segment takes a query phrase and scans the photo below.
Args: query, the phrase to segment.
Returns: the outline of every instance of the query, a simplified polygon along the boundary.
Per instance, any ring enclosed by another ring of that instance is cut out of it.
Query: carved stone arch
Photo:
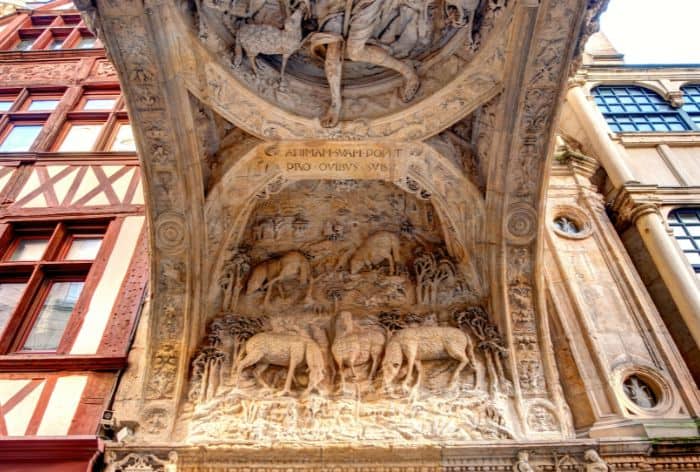
[[[432,147],[420,142],[392,142],[388,144],[360,144],[353,142],[324,143],[299,141],[278,141],[273,144],[263,143],[239,158],[212,190],[204,207],[208,221],[230,220],[228,232],[208,250],[214,262],[206,273],[213,274],[209,280],[216,282],[226,260],[226,252],[238,246],[252,210],[258,200],[269,198],[272,188],[275,194],[296,180],[320,180],[337,179],[338,175],[321,171],[295,171],[287,167],[289,160],[283,154],[326,149],[358,153],[365,149],[383,157],[374,163],[385,167],[365,167],[355,177],[360,180],[379,180],[394,184],[405,192],[416,194],[419,198],[431,201],[437,211],[448,251],[459,263],[464,271],[474,271],[481,276],[477,282],[481,292],[486,292],[488,279],[485,272],[487,261],[483,259],[483,234],[485,211],[484,201],[477,187],[449,160]],[[208,300],[213,314],[219,288],[211,282]],[[262,166],[266,168],[266,172],[255,172]],[[231,204],[221,207],[222,199]],[[225,215],[216,211],[226,211]]]
[[[152,243],[153,306],[145,343],[145,371],[131,368],[120,388],[137,406],[130,406],[134,421],[144,421],[147,413],[156,419],[153,434],[141,429],[138,439],[167,441],[178,436],[173,427],[181,405],[190,358],[202,333],[196,322],[206,310],[207,284],[213,283],[203,245],[225,249],[221,242],[238,222],[225,219],[224,192],[216,189],[210,193],[206,210],[202,201],[203,189],[187,94],[191,94],[226,118],[269,142],[282,139],[359,140],[375,145],[377,139],[420,140],[443,130],[501,92],[498,110],[488,132],[494,143],[484,157],[489,169],[485,203],[479,205],[480,215],[489,215],[472,242],[483,245],[489,277],[493,315],[504,328],[505,346],[514,346],[506,356],[513,373],[514,416],[525,426],[528,404],[538,399],[550,401],[562,422],[569,422],[549,343],[546,310],[543,300],[542,275],[537,265],[541,258],[543,191],[554,130],[553,125],[576,46],[586,23],[596,16],[605,3],[580,0],[496,1],[488,3],[507,5],[496,28],[498,41],[487,41],[476,58],[466,48],[455,54],[457,63],[468,63],[469,67],[458,68],[449,85],[398,112],[374,118],[342,121],[337,128],[321,128],[313,121],[273,107],[262,109],[254,105],[264,104],[256,92],[236,84],[194,37],[178,26],[177,2],[123,0],[94,2],[85,0],[76,3],[88,14],[90,23],[102,36],[122,80],[142,161],[151,227],[161,235],[160,244]],[[240,194],[266,196],[282,184],[278,170],[262,168],[231,182],[224,187]],[[417,171],[409,175],[435,195],[432,181]],[[205,226],[215,224],[218,216],[224,231],[216,233]],[[172,231],[181,218],[185,239]],[[527,329],[519,329],[513,319],[521,315]],[[175,256],[168,253],[182,247],[187,248]],[[562,428],[560,437],[568,437],[569,428]],[[244,192],[241,182],[252,187]],[[477,201],[467,194],[465,202]]]

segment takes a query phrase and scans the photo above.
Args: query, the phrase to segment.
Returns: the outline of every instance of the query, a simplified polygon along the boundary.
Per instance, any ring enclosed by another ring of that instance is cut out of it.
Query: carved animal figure
[[[310,270],[311,272],[310,264],[304,255],[297,251],[291,251],[278,258],[265,261],[255,266],[248,280],[246,288],[246,294],[249,295],[260,289],[266,289],[266,294],[264,300],[264,305],[267,306],[270,300],[273,286],[287,280],[298,279],[302,285],[308,285],[306,297],[308,300],[311,295]]]
[[[371,361],[371,367],[369,376],[370,380],[374,377],[385,343],[385,336],[380,328],[359,328],[354,325],[351,312],[343,311],[339,315],[336,325],[336,333],[331,349],[341,380],[341,388],[345,387],[345,376],[344,372],[345,366],[350,367],[353,377],[358,378],[354,367]]]
[[[282,55],[282,62],[280,79],[283,80],[288,58],[301,47],[302,39],[301,23],[303,12],[301,8],[295,11],[286,19],[283,31],[271,25],[244,24],[240,28],[236,39],[234,64],[237,68],[241,64],[243,50],[248,57],[253,71],[257,76],[257,67],[256,58],[258,54]]]
[[[400,261],[399,249],[400,245],[399,237],[395,234],[387,231],[380,231],[369,236],[355,252],[350,260],[350,270],[353,275],[358,273],[367,266],[371,267],[381,264],[384,260],[388,260],[390,269],[390,275],[395,275],[396,263]]]
[[[384,383],[387,387],[396,377],[403,363],[404,357],[407,361],[407,371],[403,386],[407,388],[411,378],[414,366],[419,374],[412,390],[417,389],[421,383],[423,369],[421,361],[431,360],[454,359],[459,361],[459,365],[454,370],[449,385],[454,385],[459,375],[469,362],[474,368],[476,364],[471,339],[460,329],[452,327],[407,327],[396,332],[389,340],[386,347],[382,368]]]
[[[296,369],[306,363],[309,373],[309,380],[304,394],[309,394],[314,390],[318,392],[318,386],[323,380],[325,374],[323,354],[318,344],[310,338],[298,335],[264,332],[252,336],[246,343],[242,353],[243,357],[240,361],[236,371],[238,379],[245,368],[256,365],[253,372],[255,379],[265,387],[269,387],[262,378],[263,372],[271,365],[284,367],[288,368],[286,380],[281,395],[289,394]]]

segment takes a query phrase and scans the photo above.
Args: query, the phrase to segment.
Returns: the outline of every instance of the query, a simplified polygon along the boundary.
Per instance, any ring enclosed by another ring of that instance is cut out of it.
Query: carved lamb
[[[257,67],[256,58],[258,54],[282,55],[282,63],[280,81],[284,79],[285,68],[289,57],[301,47],[302,39],[301,21],[303,13],[302,9],[297,9],[286,19],[283,30],[267,25],[246,24],[240,27],[237,36],[235,47],[234,67],[241,66],[243,50],[247,55],[254,73],[257,75]]]

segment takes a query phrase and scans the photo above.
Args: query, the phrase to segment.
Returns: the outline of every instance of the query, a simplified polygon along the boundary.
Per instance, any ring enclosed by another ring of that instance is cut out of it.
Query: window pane
[[[41,239],[34,238],[30,239],[20,239],[10,259],[12,261],[36,261],[41,260],[49,241],[48,238],[39,238]]]
[[[74,47],[74,48],[81,49],[87,49],[94,48],[96,43],[96,38],[94,37],[82,37]]]
[[[11,107],[14,102],[11,100],[1,100],[0,103],[0,112],[4,111],[8,111]]]
[[[68,251],[65,257],[66,260],[93,260],[96,256],[99,250],[102,240],[101,238],[75,238],[72,242]]]
[[[87,125],[72,125],[65,137],[58,150],[62,152],[80,152],[91,151],[93,148],[98,135],[102,127],[102,124],[89,124]]]
[[[15,152],[28,151],[43,127],[40,125],[19,125],[13,127],[0,146],[0,152]]]
[[[84,105],[83,110],[110,110],[114,108],[116,102],[116,98],[106,98],[104,99],[87,99]]]
[[[685,223],[698,223],[698,216],[696,213],[692,212],[682,211],[684,212],[679,212],[677,213],[680,218],[681,221]]]
[[[693,243],[690,239],[678,239],[679,246],[680,246],[682,250],[689,250],[694,251],[695,247]]]
[[[23,39],[19,41],[15,47],[15,50],[25,51],[30,49],[32,46],[34,42],[35,38],[30,38],[32,39]]]
[[[32,100],[32,101],[27,110],[30,111],[50,111],[54,110],[57,106],[60,100],[54,99],[48,99],[46,100]]]
[[[57,39],[53,39],[49,45],[48,49],[53,50],[57,50],[61,49],[64,41],[64,39],[60,39],[56,38]]]
[[[687,258],[691,265],[700,265],[700,254],[699,254],[695,252],[686,252],[685,254]]]
[[[136,151],[135,143],[132,130],[131,125],[120,125],[114,142],[111,148],[112,151]]]
[[[0,283],[0,334],[19,301],[25,287],[27,283]]]
[[[687,236],[686,231],[683,226],[671,226],[673,233],[673,235],[677,237],[680,236]]]
[[[85,282],[80,282],[59,282],[53,283],[34,325],[24,345],[22,350],[53,350],[57,348],[66,326]]]

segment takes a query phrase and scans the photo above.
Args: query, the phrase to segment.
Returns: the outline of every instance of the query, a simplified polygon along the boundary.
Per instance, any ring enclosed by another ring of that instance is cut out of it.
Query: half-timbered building
[[[91,33],[72,3],[61,0],[32,8],[20,9],[0,19],[0,438],[0,470],[86,470],[102,449],[98,434],[102,423],[109,427],[109,415],[103,420],[117,382],[118,374],[125,366],[128,346],[143,299],[148,273],[143,192],[135,145],[118,79],[100,41]]]

